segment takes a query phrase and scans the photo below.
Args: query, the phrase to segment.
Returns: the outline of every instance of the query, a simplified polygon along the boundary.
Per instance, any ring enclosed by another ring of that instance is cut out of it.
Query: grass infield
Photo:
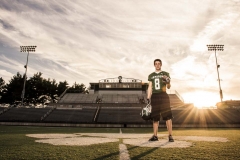
[[[77,160],[95,160],[100,159],[119,160],[119,144],[123,143],[123,139],[119,139],[119,141],[85,146],[73,146],[59,145],[59,146],[43,143],[39,143],[35,142],[36,138],[27,137],[26,134],[35,134],[58,133],[68,134],[73,133],[119,133],[120,129],[118,128],[89,128],[67,127],[45,127],[11,126],[0,126],[0,160],[14,160],[29,159],[33,160],[44,159],[44,160],[51,159],[55,159],[59,160],[63,159],[70,160],[76,159]],[[142,147],[126,144],[131,160],[144,159],[148,160],[151,159],[183,159],[181,160],[190,159],[231,159],[235,160],[240,159],[240,129],[238,128],[233,129],[225,128],[192,129],[174,129],[174,136],[196,136],[219,137],[223,137],[228,139],[228,142],[217,142],[195,141],[189,141],[193,143],[192,147],[182,148],[172,148]],[[122,134],[127,133],[132,133],[137,135],[142,133],[152,135],[152,128],[121,128]],[[159,134],[167,134],[167,130],[160,127]]]

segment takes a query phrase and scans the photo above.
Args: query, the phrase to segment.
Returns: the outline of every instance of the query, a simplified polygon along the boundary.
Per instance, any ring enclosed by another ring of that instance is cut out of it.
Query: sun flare
[[[204,91],[199,91],[197,92],[187,93],[183,95],[183,97],[186,103],[193,103],[195,107],[199,108],[200,109],[206,107],[215,107],[216,103],[219,102],[219,98],[217,94],[215,93]]]

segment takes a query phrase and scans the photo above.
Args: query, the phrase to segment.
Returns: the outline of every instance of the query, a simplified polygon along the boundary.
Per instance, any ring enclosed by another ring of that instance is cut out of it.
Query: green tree
[[[0,100],[1,103],[15,104],[19,104],[21,101],[21,96],[23,88],[23,81],[24,79],[22,75],[18,72],[17,71],[17,75],[14,75],[11,79],[8,84],[6,84],[4,88],[4,92],[2,94],[2,98]]]
[[[36,105],[38,103],[38,99],[40,95],[42,95],[44,91],[43,86],[43,81],[42,74],[41,72],[37,72],[37,73],[32,76],[34,77],[32,77],[27,81],[26,86],[26,102],[31,104]]]
[[[51,80],[50,78],[46,79],[43,78],[41,72],[37,72],[39,73],[34,74],[34,76],[29,79],[28,82],[28,95],[29,103],[34,104],[32,105],[41,104],[46,104],[52,102],[52,103],[56,103],[57,102],[60,95],[64,92],[67,87],[68,84],[67,81],[61,82],[58,84],[55,79]]]
[[[57,95],[59,95],[59,96],[67,89],[68,85],[69,85],[67,81],[63,81],[65,82],[59,82],[57,89]]]
[[[47,81],[46,79],[43,79],[43,86],[42,86],[44,91],[40,97],[38,97],[38,102],[44,104],[51,102],[56,102],[57,96],[58,98],[57,93],[57,88],[58,84],[57,84],[55,79],[54,79],[51,81],[48,77]]]
[[[28,86],[28,90],[27,97],[26,101],[29,103],[34,105],[39,104],[45,104],[51,102],[52,102],[56,99],[57,87],[58,85],[54,79],[52,81],[48,78],[49,79],[44,79],[41,72],[37,72],[39,73],[34,74],[34,76],[29,79],[27,84]]]
[[[26,80],[25,91],[24,101],[24,105],[28,104],[29,105],[46,104],[50,102],[56,103],[58,101],[59,97],[68,87],[68,82],[66,81],[61,82],[57,83],[55,79],[51,80],[50,78],[46,79],[42,77],[42,73],[40,71],[33,75],[33,76]],[[18,71],[17,74],[12,77],[8,84],[5,84],[5,82],[1,77],[0,80],[0,103],[15,104],[17,105],[21,103],[21,96],[23,88],[24,77]],[[88,93],[88,91],[85,86],[84,84],[79,84],[75,82],[69,89],[69,92],[80,93]]]
[[[84,84],[77,84],[76,82],[72,85],[73,86],[69,88],[68,91],[70,93],[83,93],[87,94],[88,93],[88,89],[87,91],[86,88]]]
[[[1,99],[3,94],[5,90],[5,82],[1,76],[0,79],[0,99]]]

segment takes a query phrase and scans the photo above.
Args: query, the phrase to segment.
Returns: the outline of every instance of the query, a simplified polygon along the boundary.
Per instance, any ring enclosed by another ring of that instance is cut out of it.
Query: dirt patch
[[[127,134],[111,133],[82,133],[81,135],[96,137],[114,138],[128,139],[129,138],[131,139],[142,138],[148,139],[153,135],[149,134]],[[167,134],[158,134],[159,139],[160,138],[163,137],[167,137]]]
[[[68,138],[52,139],[46,139],[36,140],[36,142],[42,143],[46,143],[54,145],[61,145],[78,146],[84,146],[88,145],[97,144],[113,142],[117,142],[120,140],[118,139],[101,138],[89,137],[77,137],[73,138]]]
[[[74,134],[29,134],[25,136],[41,139],[35,141],[41,143],[46,143],[54,145],[68,145],[70,146],[75,145],[80,146],[96,144],[102,143],[115,142],[119,141],[119,139],[123,139],[123,143],[141,147],[151,147],[172,148],[184,148],[192,146],[192,141],[196,141],[217,142],[227,142],[228,140],[227,138],[219,137],[194,136],[174,136],[174,138],[175,142],[168,142],[167,134],[158,134],[159,140],[160,141],[150,142],[147,140],[153,135],[149,134],[133,134],[101,133],[78,133]]]
[[[46,139],[59,139],[68,138],[72,138],[82,136],[78,134],[27,134],[26,136],[35,138]]]
[[[214,137],[198,136],[175,136],[174,138],[179,140],[192,141],[199,141],[214,142],[228,142],[228,139],[227,138],[219,137]]]

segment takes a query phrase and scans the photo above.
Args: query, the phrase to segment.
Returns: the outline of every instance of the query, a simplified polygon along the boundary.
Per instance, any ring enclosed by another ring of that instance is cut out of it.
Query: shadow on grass
[[[150,154],[159,148],[157,147],[153,148],[152,148],[148,150],[147,151],[140,154],[131,158],[133,160],[137,159],[135,160],[137,160]]]
[[[115,156],[120,154],[119,151],[117,152],[111,153],[100,157],[93,159],[96,160],[105,159],[111,157],[111,156]],[[139,147],[137,146],[136,146],[129,148],[128,151]]]
[[[140,157],[144,157],[148,155],[149,154],[150,154],[159,148],[160,147],[156,147],[149,149],[149,150],[138,155],[131,158],[132,160],[137,159],[135,160],[142,158]],[[110,157],[115,156],[120,154],[119,151],[117,152],[111,153],[100,157],[93,159],[96,160],[105,159]],[[129,151],[137,148],[141,148],[138,146],[134,146],[126,149]],[[161,145],[164,146],[164,145],[165,144]]]

